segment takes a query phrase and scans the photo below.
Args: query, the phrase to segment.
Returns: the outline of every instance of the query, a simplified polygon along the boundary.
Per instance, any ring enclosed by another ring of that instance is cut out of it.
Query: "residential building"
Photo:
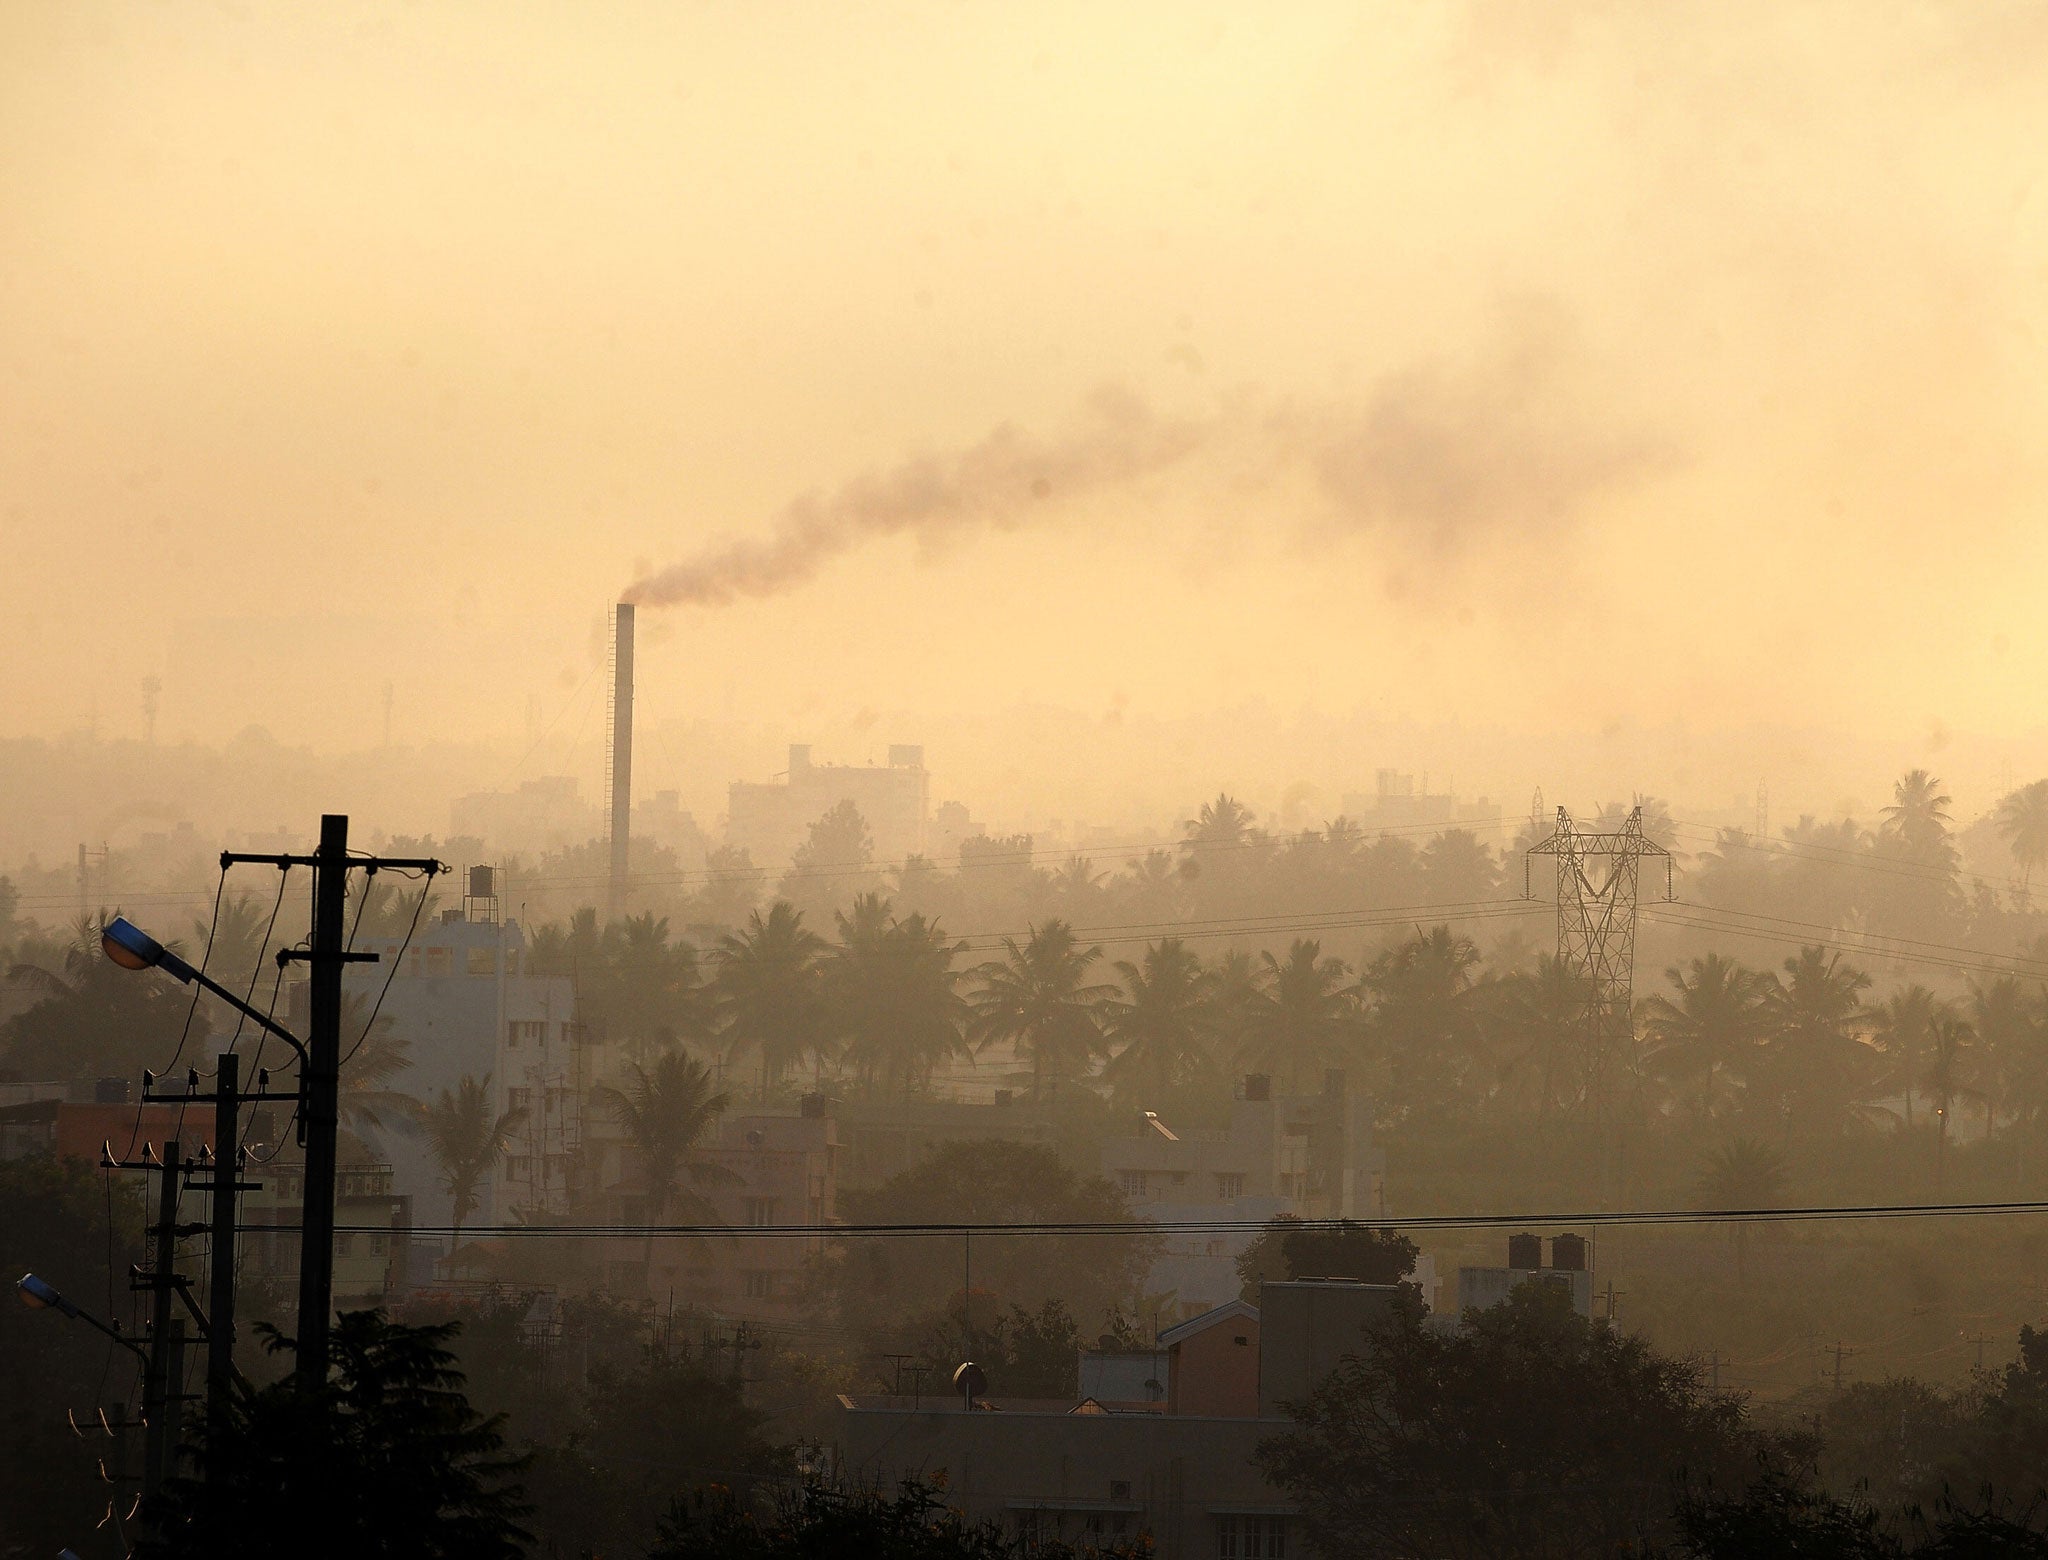
[[[1373,1143],[1370,1100],[1347,1092],[1344,1073],[1332,1069],[1316,1095],[1276,1095],[1264,1074],[1244,1078],[1226,1130],[1179,1131],[1155,1116],[1140,1136],[1106,1140],[1100,1148],[1102,1171],[1122,1189],[1133,1214],[1166,1226],[1166,1246],[1147,1279],[1148,1293],[1173,1293],[1175,1309],[1183,1316],[1199,1315],[1238,1296],[1241,1282],[1235,1264],[1255,1234],[1249,1230],[1219,1232],[1196,1228],[1180,1235],[1171,1227],[1227,1220],[1263,1222],[1280,1216],[1368,1219],[1385,1216],[1384,1155]]]
[[[1341,800],[1342,814],[1369,835],[1382,831],[1409,834],[1419,842],[1431,833],[1452,828],[1464,829],[1489,846],[1498,849],[1505,842],[1502,805],[1483,796],[1472,802],[1462,801],[1448,789],[1440,793],[1430,793],[1426,772],[1418,785],[1415,774],[1389,769],[1378,769],[1374,793],[1345,793]]]
[[[692,1154],[676,1197],[666,1200],[647,1180],[644,1159],[613,1122],[593,1115],[586,1147],[607,1220],[625,1224],[656,1222],[720,1224],[732,1233],[604,1240],[597,1253],[606,1287],[618,1293],[667,1299],[729,1317],[793,1323],[804,1318],[811,1267],[825,1246],[822,1235],[757,1235],[748,1231],[784,1224],[827,1224],[836,1220],[839,1158],[836,1126],[822,1096],[810,1095],[795,1114],[758,1112],[721,1117],[715,1139]]]
[[[787,771],[779,782],[734,781],[729,790],[727,844],[747,849],[755,864],[773,873],[785,868],[815,822],[842,802],[853,802],[868,828],[876,861],[897,861],[926,851],[930,788],[922,745],[890,745],[886,765],[823,765],[812,762],[810,744],[791,744]]]
[[[477,792],[457,798],[451,805],[451,836],[479,839],[495,852],[537,855],[580,845],[603,833],[603,814],[597,806],[581,799],[577,780],[569,776],[546,776],[523,781],[514,792]]]
[[[1165,1400],[1122,1405],[1086,1394],[1077,1401],[843,1395],[835,1457],[843,1480],[887,1484],[907,1475],[944,1473],[947,1500],[975,1519],[993,1520],[1022,1537],[1079,1541],[1149,1537],[1160,1560],[1273,1560],[1300,1551],[1296,1507],[1258,1471],[1257,1446],[1290,1424],[1284,1410],[1362,1342],[1365,1326],[1390,1309],[1398,1288],[1323,1280],[1266,1284],[1256,1307],[1237,1300],[1161,1334],[1168,1370]]]
[[[574,982],[566,976],[536,976],[525,971],[525,937],[518,922],[500,918],[492,868],[471,868],[463,902],[417,930],[408,946],[393,936],[369,945],[379,961],[345,967],[344,995],[365,1018],[374,1007],[405,1047],[408,1065],[382,1085],[430,1105],[443,1090],[456,1093],[465,1077],[488,1082],[495,1111],[526,1110],[513,1129],[511,1146],[482,1187],[470,1221],[485,1224],[511,1218],[518,1209],[566,1210],[573,1183],[584,1097]],[[430,1146],[418,1133],[355,1121],[374,1159],[391,1166],[395,1194],[410,1198],[418,1224],[451,1223],[452,1204]],[[292,1019],[305,1022],[305,986],[294,987]]]

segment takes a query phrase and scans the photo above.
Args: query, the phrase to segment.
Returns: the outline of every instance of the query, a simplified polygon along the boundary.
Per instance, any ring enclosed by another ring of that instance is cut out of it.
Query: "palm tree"
[[[1215,800],[1202,805],[1196,818],[1184,823],[1187,849],[1235,847],[1245,842],[1253,832],[1254,816],[1250,810],[1227,793],[1220,793]]]
[[[1768,992],[1771,1033],[1764,1071],[1773,1079],[1785,1108],[1788,1133],[1796,1117],[1818,1130],[1837,1129],[1852,1121],[1868,1120],[1868,1102],[1876,1086],[1876,1053],[1854,1030],[1864,1015],[1861,994],[1872,984],[1869,975],[1843,963],[1841,954],[1813,944],[1785,961],[1783,981]]]
[[[1267,952],[1261,954],[1262,976],[1258,1003],[1246,1014],[1242,1043],[1245,1060],[1265,1072],[1285,1069],[1290,1093],[1300,1094],[1304,1069],[1319,1069],[1340,1058],[1349,1050],[1357,1034],[1355,1001],[1347,985],[1350,969],[1342,959],[1321,957],[1318,940],[1296,939],[1284,961]]]
[[[1501,1068],[1504,1079],[1533,1092],[1537,1116],[1542,1119],[1578,1092],[1567,1084],[1587,1033],[1587,1016],[1594,989],[1583,973],[1568,960],[1549,954],[1540,954],[1533,972],[1515,974],[1497,984],[1499,1028],[1509,1047]]]
[[[1781,1199],[1788,1180],[1785,1162],[1775,1150],[1752,1138],[1740,1137],[1711,1152],[1694,1186],[1701,1208],[1713,1211],[1757,1210],[1776,1206]],[[1747,1222],[1738,1220],[1730,1226],[1736,1251],[1738,1283],[1746,1283]]]
[[[2048,861],[2048,779],[2041,779],[2015,790],[2001,800],[1994,815],[1994,826],[2020,868],[2022,890],[2028,885],[2032,870]]]
[[[1472,971],[1481,957],[1473,941],[1441,924],[1402,942],[1376,958],[1361,980],[1361,989],[1375,999],[1369,1025],[1388,1061],[1395,1095],[1411,1104],[1426,1103],[1442,1108],[1450,1103],[1478,1037]]]
[[[676,1208],[690,1214],[693,1222],[719,1223],[710,1202],[681,1184],[686,1179],[695,1185],[726,1184],[738,1179],[730,1170],[692,1157],[729,1104],[728,1096],[716,1088],[711,1072],[703,1063],[676,1049],[659,1056],[651,1068],[633,1062],[624,1087],[604,1090],[614,1116],[636,1153],[650,1200],[650,1225],[665,1222]],[[654,1233],[647,1233],[645,1265],[651,1289]]]
[[[1215,1015],[1208,1001],[1213,981],[1198,957],[1180,938],[1165,938],[1147,947],[1140,964],[1121,960],[1116,965],[1125,995],[1103,1002],[1105,1036],[1118,1050],[1104,1068],[1104,1076],[1123,1093],[1140,1083],[1161,1100],[1175,1083],[1199,1073],[1208,1058],[1207,1044],[1214,1033]]]
[[[77,919],[60,948],[48,946],[10,965],[5,983],[29,998],[0,1023],[0,1061],[23,1076],[48,1078],[132,1075],[147,1065],[159,1067],[182,1034],[190,1045],[204,1044],[209,1033],[208,1011],[160,971],[132,972],[113,965],[101,951],[102,926],[117,913],[105,911]]]
[[[1937,1121],[1937,1154],[1936,1187],[1938,1195],[1945,1185],[1945,1160],[1952,1105],[1959,1099],[1973,1097],[1972,1072],[1976,1034],[1969,1021],[1946,1012],[1938,1014],[1931,1026],[1924,1070],[1918,1082],[1935,1102]]]
[[[1923,769],[1910,770],[1894,786],[1894,802],[1882,809],[1882,833],[1903,843],[1910,854],[1932,859],[1954,851],[1949,839],[1952,798],[1942,790],[1942,782]]]
[[[971,973],[981,986],[971,999],[970,1037],[979,1049],[999,1040],[1010,1040],[1030,1055],[1033,1099],[1041,1098],[1046,1086],[1083,1069],[1102,1046],[1097,1011],[1116,988],[1087,980],[1088,972],[1103,952],[1099,946],[1081,947],[1070,924],[1055,918],[1033,928],[1021,948],[1014,938],[1004,937],[1005,958],[984,963]]]
[[[494,1113],[489,1073],[481,1081],[464,1074],[453,1093],[444,1088],[421,1116],[421,1129],[442,1171],[444,1188],[451,1196],[455,1247],[459,1247],[462,1224],[478,1205],[477,1187],[489,1174],[509,1144],[511,1131],[524,1120],[524,1109],[514,1108]]]
[[[687,941],[671,941],[668,920],[650,912],[612,921],[605,926],[600,946],[598,1011],[606,1038],[621,1041],[642,1054],[665,1033],[700,1039],[708,1033],[707,997],[699,982],[696,949]]]
[[[1691,962],[1689,972],[1673,966],[1666,977],[1678,995],[1677,1002],[1658,994],[1645,1002],[1646,1028],[1656,1046],[1650,1061],[1668,1077],[1677,1080],[1698,1078],[1696,1108],[1703,1117],[1711,1116],[1723,1102],[1723,1090],[1748,1075],[1756,1060],[1756,1046],[1764,1031],[1771,977],[1711,954]]]
[[[362,993],[343,995],[340,1031],[344,1048],[339,1081],[338,1108],[342,1121],[355,1131],[382,1129],[388,1122],[402,1131],[413,1132],[419,1125],[422,1106],[413,1096],[391,1086],[393,1080],[412,1065],[409,1040],[397,1033],[392,1015],[378,1013],[372,1022],[373,1003]]]
[[[910,1095],[937,1065],[963,1049],[967,1006],[957,987],[960,976],[953,964],[966,945],[947,938],[939,926],[919,914],[898,920],[879,893],[859,895],[850,914],[838,914],[839,943],[829,956],[824,971],[824,990],[831,1034],[864,1082],[879,1080],[884,1093]]]
[[[2030,1054],[2040,1042],[2037,1017],[2023,985],[2017,976],[2004,975],[1987,982],[1972,980],[1967,1012],[1977,1039],[1976,1083],[1985,1112],[1987,1138],[1996,1130],[1998,1113],[2004,1104],[2013,1081],[2025,1072]]]
[[[1885,1061],[1888,1083],[1902,1092],[1905,1126],[1912,1128],[1914,1099],[1932,1041],[1933,1027],[1943,1007],[1932,991],[1918,984],[1899,990],[1872,1011],[1874,1044]]]
[[[713,955],[717,970],[712,982],[712,1009],[730,1053],[753,1048],[760,1057],[760,1096],[767,1099],[773,1079],[807,1052],[819,1052],[826,1041],[826,1015],[821,986],[821,966],[826,944],[803,925],[802,914],[786,901],[778,899],[765,916],[754,910],[741,933],[724,935]]]

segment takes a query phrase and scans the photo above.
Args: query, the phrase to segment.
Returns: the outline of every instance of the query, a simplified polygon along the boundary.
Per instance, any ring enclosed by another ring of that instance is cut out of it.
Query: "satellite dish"
[[[985,1393],[987,1389],[987,1378],[980,1366],[972,1361],[966,1361],[957,1366],[951,1377],[955,1392],[971,1403],[972,1399]]]

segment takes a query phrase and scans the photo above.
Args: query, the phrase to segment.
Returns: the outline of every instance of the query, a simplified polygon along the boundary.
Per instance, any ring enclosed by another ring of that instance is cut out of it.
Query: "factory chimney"
[[[613,685],[608,762],[610,789],[608,820],[610,856],[609,907],[612,917],[624,915],[629,859],[633,719],[634,605],[622,601],[616,607],[613,646]]]

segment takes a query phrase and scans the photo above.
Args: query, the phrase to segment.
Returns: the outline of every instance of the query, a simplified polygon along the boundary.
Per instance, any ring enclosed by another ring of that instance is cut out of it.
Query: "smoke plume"
[[[637,581],[623,594],[626,601],[654,606],[685,605],[716,606],[778,594],[812,579],[826,562],[869,539],[911,531],[928,545],[938,545],[953,531],[980,525],[1006,529],[1029,523],[1044,511],[1166,470],[1201,450],[1214,436],[1214,424],[1161,419],[1132,394],[1106,388],[1091,396],[1076,427],[1061,438],[1039,439],[1005,423],[965,450],[949,455],[920,455],[889,470],[867,474],[826,495],[806,495],[784,507],[767,537],[726,543]]]
[[[717,606],[779,594],[811,580],[827,562],[873,538],[910,531],[930,548],[978,527],[1011,529],[1198,458],[1228,455],[1231,490],[1275,488],[1304,473],[1338,528],[1375,532],[1390,546],[1441,560],[1473,538],[1560,535],[1600,496],[1662,460],[1662,445],[1607,408],[1567,328],[1545,311],[1524,309],[1507,318],[1484,349],[1469,361],[1426,361],[1402,366],[1347,403],[1264,407],[1243,396],[1208,418],[1165,419],[1130,392],[1105,388],[1091,397],[1074,427],[1060,437],[1035,437],[1005,423],[962,452],[922,456],[786,505],[765,537],[727,542],[634,582],[622,599],[652,606]]]

